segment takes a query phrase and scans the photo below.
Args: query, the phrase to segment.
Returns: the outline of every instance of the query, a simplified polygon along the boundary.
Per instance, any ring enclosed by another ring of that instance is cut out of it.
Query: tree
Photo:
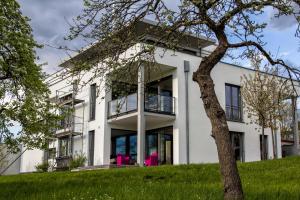
[[[252,61],[253,66],[255,66],[255,71],[254,75],[251,74],[247,76],[245,74],[243,77],[241,93],[244,104],[245,109],[244,110],[250,120],[250,124],[254,123],[261,126],[262,136],[262,158],[263,160],[267,159],[265,150],[265,128],[271,128],[271,135],[273,150],[273,155],[275,159],[277,155],[277,150],[274,139],[275,131],[280,127],[278,127],[282,122],[283,116],[289,108],[287,102],[285,101],[293,96],[294,92],[293,88],[291,84],[289,84],[288,79],[278,76],[278,70],[274,70],[267,65],[263,68],[261,68],[262,59],[258,56],[255,56]]]
[[[192,33],[198,36],[203,35],[218,42],[211,54],[203,57],[198,68],[193,75],[193,79],[199,86],[204,107],[212,126],[212,135],[216,143],[224,188],[224,199],[243,199],[242,186],[233,152],[225,113],[219,102],[214,89],[214,84],[211,73],[216,65],[230,50],[239,49],[239,56],[248,57],[250,52],[255,50],[260,52],[271,65],[277,65],[288,70],[290,79],[293,73],[298,74],[298,69],[289,66],[282,60],[273,58],[271,54],[265,49],[263,39],[263,31],[268,23],[259,17],[265,13],[266,6],[277,10],[276,17],[283,15],[297,15],[297,10],[294,5],[299,5],[299,1],[273,0],[256,1],[252,0],[219,0],[183,0],[170,3],[163,0],[137,0],[133,1],[113,0],[109,1],[103,0],[84,0],[85,7],[83,13],[74,20],[74,25],[70,28],[71,33],[68,39],[83,38],[88,41],[100,41],[100,43],[92,45],[98,50],[90,52],[92,56],[81,57],[84,61],[73,65],[71,73],[92,71],[95,77],[99,77],[112,70],[143,58],[144,54],[151,55],[157,46],[163,45],[166,49],[179,49],[180,41],[184,40],[186,34]],[[143,18],[154,19],[159,30],[150,29],[144,30],[145,35],[150,33],[157,36],[154,46],[148,45],[140,50],[138,54],[126,60],[122,52],[137,43],[144,40],[143,36],[135,34],[135,25]],[[101,65],[95,67],[96,63],[106,63]],[[156,60],[150,56],[146,60],[152,59]],[[122,73],[123,78],[128,73]]]
[[[44,148],[47,140],[52,136],[52,128],[56,126],[56,122],[58,118],[55,113],[51,112],[54,108],[48,97],[49,93],[47,86],[43,81],[45,77],[41,70],[41,66],[35,64],[35,48],[41,47],[33,40],[32,31],[28,23],[29,18],[22,16],[19,4],[14,0],[1,0],[0,5],[0,93],[0,141],[5,143],[10,152],[18,152],[20,144],[25,145],[29,148]]]

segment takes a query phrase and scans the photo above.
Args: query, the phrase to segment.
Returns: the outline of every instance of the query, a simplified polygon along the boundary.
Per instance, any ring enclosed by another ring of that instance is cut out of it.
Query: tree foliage
[[[255,66],[255,71],[254,75],[251,74],[243,76],[241,91],[242,97],[244,104],[244,110],[251,124],[256,124],[261,127],[262,135],[262,146],[265,146],[264,133],[264,128],[270,128],[272,135],[271,134],[273,147],[274,157],[276,157],[275,148],[274,135],[276,130],[285,125],[286,113],[290,112],[290,104],[287,100],[291,98],[296,95],[292,84],[287,78],[282,77],[278,76],[280,75],[277,68],[273,69],[267,65],[262,68],[261,65],[263,60],[257,56],[252,60],[252,65]],[[261,155],[265,156],[265,150],[266,149],[262,148],[263,154]],[[268,158],[263,157],[264,160]]]
[[[299,11],[297,7],[300,1],[272,0],[182,0],[178,1],[150,0],[136,0],[132,1],[114,0],[109,1],[103,0],[84,0],[84,10],[74,21],[74,26],[70,28],[71,33],[68,39],[81,38],[90,41],[100,41],[92,45],[94,50],[86,51],[90,54],[82,53],[79,64],[73,63],[70,72],[76,74],[80,74],[84,72],[92,72],[93,76],[90,82],[121,66],[129,66],[134,61],[145,60],[145,55],[150,55],[146,60],[155,64],[155,57],[150,54],[155,52],[156,45],[166,49],[179,50],[183,40],[187,46],[189,42],[184,40],[187,33],[200,37],[203,36],[216,41],[216,47],[209,55],[203,56],[196,71],[193,75],[193,79],[199,86],[204,107],[212,126],[212,135],[216,142],[222,175],[223,175],[225,199],[242,199],[243,195],[241,183],[233,154],[227,122],[225,113],[219,102],[214,89],[214,82],[211,77],[211,73],[215,66],[224,56],[229,55],[233,58],[248,58],[255,52],[260,52],[272,66],[276,65],[286,70],[288,78],[299,78],[299,69],[288,65],[283,60],[274,58],[270,52],[265,49],[263,30],[268,26],[264,16],[268,7],[277,11],[274,17],[279,17],[283,15],[292,15],[298,20]],[[123,54],[125,50],[142,41],[146,44],[146,35],[154,35],[156,39],[153,45],[143,45],[134,55],[127,57]],[[141,20],[146,18],[155,20],[158,29],[150,29],[143,30],[143,34],[136,34],[135,26]],[[239,54],[230,54],[231,50],[239,49]],[[125,77],[129,75],[124,70],[120,76]],[[296,34],[300,33],[298,28]]]
[[[17,151],[20,143],[30,148],[36,147],[41,149],[46,144],[46,140],[51,136],[51,128],[56,125],[57,116],[51,113],[53,107],[48,100],[49,91],[47,87],[43,82],[45,76],[42,72],[41,66],[35,64],[35,48],[41,47],[33,40],[32,30],[28,24],[29,18],[22,16],[19,4],[14,0],[2,0],[0,3],[0,89],[0,142],[5,142],[12,151]]]

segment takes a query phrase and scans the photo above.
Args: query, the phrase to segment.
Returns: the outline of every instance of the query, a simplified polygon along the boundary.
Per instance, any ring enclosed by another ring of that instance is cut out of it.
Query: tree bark
[[[262,137],[261,142],[262,140],[261,144],[262,142],[261,146],[262,144],[261,152],[262,150],[262,160],[266,160],[265,155],[265,137],[264,139],[265,133],[264,134],[265,130],[264,123],[265,123],[263,119],[262,124],[263,122],[262,129]]]
[[[222,57],[225,53],[227,49],[221,45],[208,57],[204,57],[197,71],[193,75],[193,80],[197,82],[200,88],[201,96],[204,106],[207,115],[210,120],[212,127],[212,135],[215,140],[217,148],[220,167],[224,189],[224,199],[228,200],[237,199],[243,199],[243,193],[241,181],[238,170],[230,138],[229,130],[224,109],[221,106],[217,98],[214,88],[214,83],[211,77],[211,69],[218,63],[220,56]]]
[[[275,146],[274,135],[275,132],[273,128],[271,128],[271,135],[273,150],[273,159],[277,158],[276,157],[276,151],[277,151]]]

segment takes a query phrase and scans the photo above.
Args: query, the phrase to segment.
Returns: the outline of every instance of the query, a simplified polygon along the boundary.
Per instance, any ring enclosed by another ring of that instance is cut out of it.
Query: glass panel
[[[156,111],[158,108],[158,97],[159,96],[155,95],[148,94],[145,99],[145,109],[147,110],[151,110]]]
[[[118,114],[117,111],[117,107],[118,103],[117,105],[117,100],[116,100],[109,102],[109,116],[112,116]]]
[[[69,142],[68,138],[62,138],[64,139],[60,139],[59,150],[60,151],[59,155],[62,157],[67,156],[68,154],[68,140]]]
[[[129,149],[130,147],[129,152],[129,153],[131,157],[131,159],[136,161],[137,157],[137,137],[135,134],[134,136],[130,136],[129,142],[130,140]]]
[[[231,87],[232,89],[232,106],[235,107],[239,107],[239,89],[236,87]]]
[[[149,156],[153,153],[157,153],[157,135],[147,135],[147,148],[146,153],[147,151],[147,156]]]
[[[117,112],[118,114],[126,112],[126,97],[121,97],[123,98],[118,99]]]
[[[231,106],[231,87],[227,85],[225,87],[226,104],[226,106]]]
[[[172,113],[172,99],[173,101],[172,97],[166,96],[160,96],[161,108],[161,110],[159,111],[166,112]]]
[[[90,86],[90,111],[89,109],[90,113],[90,120],[94,120],[95,118],[96,101],[96,84],[94,84]]]
[[[243,145],[242,134],[240,133],[235,132],[231,132],[230,134],[233,148],[235,156],[235,158],[236,160],[243,161]]]
[[[168,164],[172,164],[172,142],[171,140],[167,140],[166,142],[165,149],[166,149],[165,152],[166,150],[165,155],[165,163]]]
[[[116,138],[116,155],[120,154],[125,155],[126,153],[126,137],[124,136],[122,137],[120,137]]]
[[[129,111],[136,110],[137,108],[137,94],[135,93],[130,95],[127,97],[127,111]]]

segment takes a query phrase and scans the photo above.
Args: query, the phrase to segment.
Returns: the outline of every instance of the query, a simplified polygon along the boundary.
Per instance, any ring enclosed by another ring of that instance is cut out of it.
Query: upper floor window
[[[238,121],[242,121],[242,113],[241,102],[240,87],[235,85],[227,84],[225,86],[226,105],[226,116],[228,120]]]
[[[90,120],[95,120],[96,104],[96,84],[94,84],[90,86],[90,103],[89,116]]]

